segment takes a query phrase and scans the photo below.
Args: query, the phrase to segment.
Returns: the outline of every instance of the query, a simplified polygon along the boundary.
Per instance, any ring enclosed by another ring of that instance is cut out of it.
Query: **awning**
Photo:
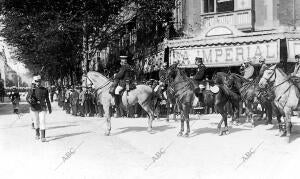
[[[176,40],[169,41],[168,45],[170,48],[170,54],[169,59],[171,64],[178,60],[182,67],[196,67],[195,62],[195,58],[198,57],[202,58],[205,65],[209,67],[215,67],[238,66],[242,64],[246,59],[251,59],[254,64],[259,62],[259,58],[264,57],[267,63],[278,63],[280,60],[280,39],[289,39],[293,46],[300,54],[300,34],[296,32],[285,32],[272,31],[268,32],[243,33],[242,35],[217,36],[201,39],[197,38]]]

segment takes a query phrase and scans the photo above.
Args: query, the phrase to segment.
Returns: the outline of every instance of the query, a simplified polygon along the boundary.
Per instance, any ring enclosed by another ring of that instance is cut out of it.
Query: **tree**
[[[170,17],[170,11],[173,7],[173,0],[62,0],[6,0],[1,3],[2,14],[1,23],[4,24],[1,34],[9,45],[15,47],[15,58],[25,63],[28,68],[34,73],[41,72],[48,80],[53,80],[67,76],[73,76],[72,73],[81,74],[78,67],[84,58],[83,54],[95,53],[88,49],[103,49],[110,43],[119,38],[118,34],[123,30],[125,25],[133,19],[136,19],[139,25],[138,30],[145,37],[150,36],[146,39],[140,39],[148,44],[157,43],[162,37],[160,33],[164,24],[172,20]]]

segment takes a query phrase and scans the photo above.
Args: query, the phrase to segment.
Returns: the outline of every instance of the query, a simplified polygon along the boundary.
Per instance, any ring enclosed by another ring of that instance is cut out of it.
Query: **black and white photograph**
[[[300,0],[0,0],[0,179],[184,179],[299,179],[300,145]]]

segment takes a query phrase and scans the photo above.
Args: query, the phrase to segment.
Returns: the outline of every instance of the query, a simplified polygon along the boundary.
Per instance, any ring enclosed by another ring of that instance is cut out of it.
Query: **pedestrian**
[[[47,89],[41,85],[42,80],[40,75],[38,75],[33,78],[36,85],[36,87],[31,89],[28,94],[26,98],[27,102],[30,104],[34,117],[34,123],[36,134],[36,138],[37,140],[41,139],[42,142],[46,142],[45,134],[46,126],[46,120],[47,108],[50,115],[52,111],[51,106],[51,104],[49,98],[49,93]]]
[[[53,102],[53,98],[56,90],[54,85],[52,85],[50,89],[50,98],[51,102]]]
[[[79,89],[77,86],[76,89],[72,92],[71,97],[72,113],[72,115],[77,116],[78,110],[79,94]]]
[[[85,109],[84,105],[85,101],[85,96],[86,88],[83,86],[79,94],[79,98],[80,112],[80,116],[83,117],[85,116]]]
[[[10,97],[13,107],[13,112],[16,114],[18,114],[19,111],[18,110],[19,108],[20,96],[19,92],[15,86],[13,86],[12,89],[13,90],[9,97]]]

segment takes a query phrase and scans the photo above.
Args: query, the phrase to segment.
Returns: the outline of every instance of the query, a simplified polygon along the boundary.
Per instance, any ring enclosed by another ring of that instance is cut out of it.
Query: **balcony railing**
[[[251,9],[247,9],[249,10],[241,10],[232,12],[208,14],[202,14],[200,15],[201,20],[200,18],[202,28],[206,28],[210,26],[212,26],[219,23],[222,23],[235,26],[237,29],[242,30],[249,30],[253,29],[253,23],[252,18],[253,14]]]

